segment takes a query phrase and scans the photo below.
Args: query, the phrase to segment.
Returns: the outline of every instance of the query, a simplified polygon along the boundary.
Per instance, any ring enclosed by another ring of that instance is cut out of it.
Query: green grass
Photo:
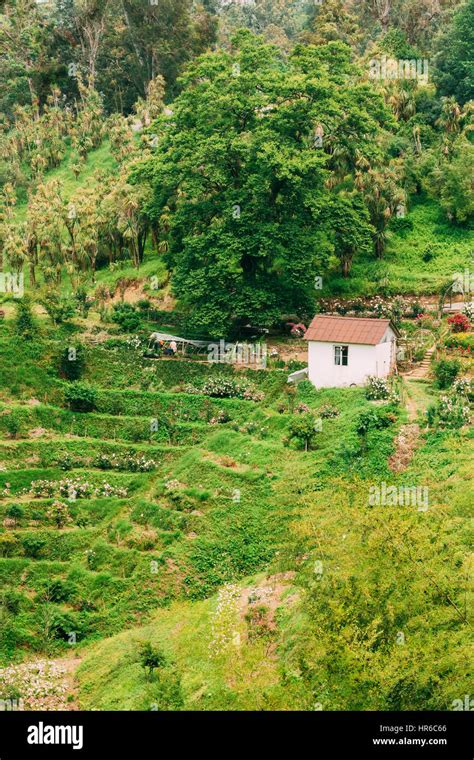
[[[149,625],[128,631],[92,648],[78,670],[82,709],[125,710],[155,710],[157,679],[147,679],[140,665],[138,654],[140,644],[146,641],[160,647],[181,675],[184,698],[182,710],[285,710],[290,705],[305,704],[299,695],[297,685],[283,687],[280,681],[277,660],[272,656],[268,656],[268,641],[252,641],[241,647],[231,644],[219,654],[212,656],[212,629],[216,614],[217,598],[213,597],[201,602],[174,603],[169,609],[157,613]],[[235,615],[232,631],[244,635],[245,623]],[[264,579],[262,575],[244,580],[246,587],[257,587]]]
[[[378,295],[382,292],[393,295],[400,294],[413,294],[420,295],[437,293],[442,285],[453,278],[456,273],[463,272],[470,262],[474,236],[471,229],[464,227],[457,227],[449,223],[438,204],[424,196],[414,199],[406,218],[412,222],[413,229],[403,232],[391,232],[386,250],[381,260],[376,260],[372,257],[355,258],[350,277],[345,279],[338,275],[329,276],[323,283],[322,296],[340,295],[348,297]],[[433,259],[426,261],[423,257],[430,246],[434,249]]]
[[[3,609],[0,662],[71,653],[67,631],[77,632],[76,651],[84,658],[78,672],[79,703],[87,709],[165,709],[227,710],[312,709],[320,701],[328,709],[391,709],[397,698],[406,710],[428,689],[432,709],[442,709],[451,695],[451,683],[464,677],[464,628],[446,599],[446,593],[463,609],[468,551],[468,480],[472,439],[466,434],[424,432],[409,468],[396,476],[387,465],[406,412],[396,409],[390,426],[370,431],[363,441],[356,430],[360,413],[376,408],[359,388],[315,390],[308,382],[299,384],[295,404],[306,403],[316,414],[325,403],[337,407],[338,416],[325,420],[314,449],[306,453],[288,442],[290,411],[284,370],[245,371],[246,378],[265,394],[262,402],[211,398],[182,392],[185,382],[199,384],[207,375],[234,370],[181,360],[148,362],[138,352],[123,346],[87,343],[85,377],[99,388],[96,412],[78,414],[63,407],[63,389],[53,357],[76,334],[70,326],[54,331],[42,322],[40,335],[33,344],[21,345],[6,322],[1,327],[0,494],[0,574]],[[32,481],[46,479],[56,483],[68,477],[127,488],[126,496],[66,499],[70,521],[58,530],[48,513],[57,495],[36,497],[27,492]],[[431,505],[427,514],[397,508],[378,511],[368,506],[368,487],[379,482],[428,485]],[[143,472],[99,470],[97,454],[119,457],[144,455],[155,460],[154,470]],[[147,678],[139,660],[143,641],[163,649],[168,663],[163,671]],[[221,621],[215,610],[229,583],[240,596],[239,610]],[[387,530],[399,537],[409,536],[416,559],[414,567],[391,542]],[[430,384],[411,382],[409,387],[421,407],[436,395]],[[282,588],[256,605],[250,600],[253,588],[266,588],[274,582]],[[16,440],[9,435],[8,416],[13,412],[21,423]],[[214,652],[217,628],[227,626],[226,645]],[[408,650],[394,649],[398,630],[407,632]],[[322,580],[314,579],[314,561],[322,560],[326,571]],[[414,662],[421,657],[427,682],[419,683]],[[15,524],[8,523],[12,503],[21,506]],[[220,424],[211,421],[224,408],[230,419]],[[159,431],[150,433],[150,417],[161,421]],[[437,651],[430,666],[422,652]],[[459,650],[450,650],[448,630]],[[416,686],[399,686],[400,677]]]

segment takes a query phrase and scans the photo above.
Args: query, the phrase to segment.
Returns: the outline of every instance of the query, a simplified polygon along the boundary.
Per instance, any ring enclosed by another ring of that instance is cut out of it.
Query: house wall
[[[395,340],[395,335],[389,327],[382,342],[376,346],[357,344],[349,344],[348,357],[348,366],[339,366],[334,364],[334,346],[341,343],[308,341],[308,377],[315,387],[340,387],[364,384],[368,375],[383,377],[388,376],[393,368],[396,349]]]

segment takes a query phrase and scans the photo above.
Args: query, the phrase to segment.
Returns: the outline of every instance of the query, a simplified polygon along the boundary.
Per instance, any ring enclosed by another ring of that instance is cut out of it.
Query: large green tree
[[[453,96],[462,105],[468,101],[474,99],[474,0],[467,0],[455,13],[451,23],[441,34],[437,41],[437,53],[435,59],[434,78],[440,95]]]
[[[245,31],[235,37],[233,50],[205,55],[191,65],[182,83],[185,91],[174,101],[172,114],[163,115],[152,128],[159,138],[155,156],[145,164],[140,176],[153,179],[155,190],[149,213],[154,224],[161,223],[176,294],[192,314],[192,325],[213,336],[226,335],[232,323],[270,324],[284,313],[308,313],[314,308],[314,278],[321,275],[335,247],[329,201],[352,186],[357,166],[369,166],[378,159],[377,134],[387,114],[380,99],[367,84],[356,84],[348,47],[337,43],[319,47],[297,47],[286,63],[275,48]]]

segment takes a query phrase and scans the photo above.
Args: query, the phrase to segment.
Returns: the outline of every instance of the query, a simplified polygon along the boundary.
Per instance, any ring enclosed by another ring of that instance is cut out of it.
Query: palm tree
[[[387,241],[388,225],[391,218],[397,207],[405,201],[405,193],[398,183],[399,181],[398,173],[395,167],[389,166],[363,172],[357,171],[354,185],[363,193],[370,214],[371,222],[375,230],[374,236],[375,250],[377,258],[381,258]]]

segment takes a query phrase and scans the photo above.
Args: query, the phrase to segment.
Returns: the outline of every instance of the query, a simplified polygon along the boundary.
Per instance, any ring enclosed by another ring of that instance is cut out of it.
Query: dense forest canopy
[[[4,264],[19,272],[24,266],[48,288],[68,273],[73,291],[98,269],[126,256],[139,268],[148,249],[165,260],[180,309],[191,313],[196,332],[215,336],[249,321],[268,327],[286,313],[305,318],[315,309],[314,278],[337,272],[349,280],[353,264],[366,257],[382,260],[393,231],[410,224],[404,213],[421,193],[435,199],[451,225],[467,225],[472,217],[472,1],[341,0],[307,3],[302,0],[205,0],[154,0],[144,6],[141,0],[62,0],[37,3],[32,0],[6,0],[0,23],[2,132],[0,137],[1,239]],[[83,193],[79,186],[89,153],[108,143],[115,165],[97,169],[95,182]],[[77,181],[78,193],[68,191],[49,173],[67,162]]]

